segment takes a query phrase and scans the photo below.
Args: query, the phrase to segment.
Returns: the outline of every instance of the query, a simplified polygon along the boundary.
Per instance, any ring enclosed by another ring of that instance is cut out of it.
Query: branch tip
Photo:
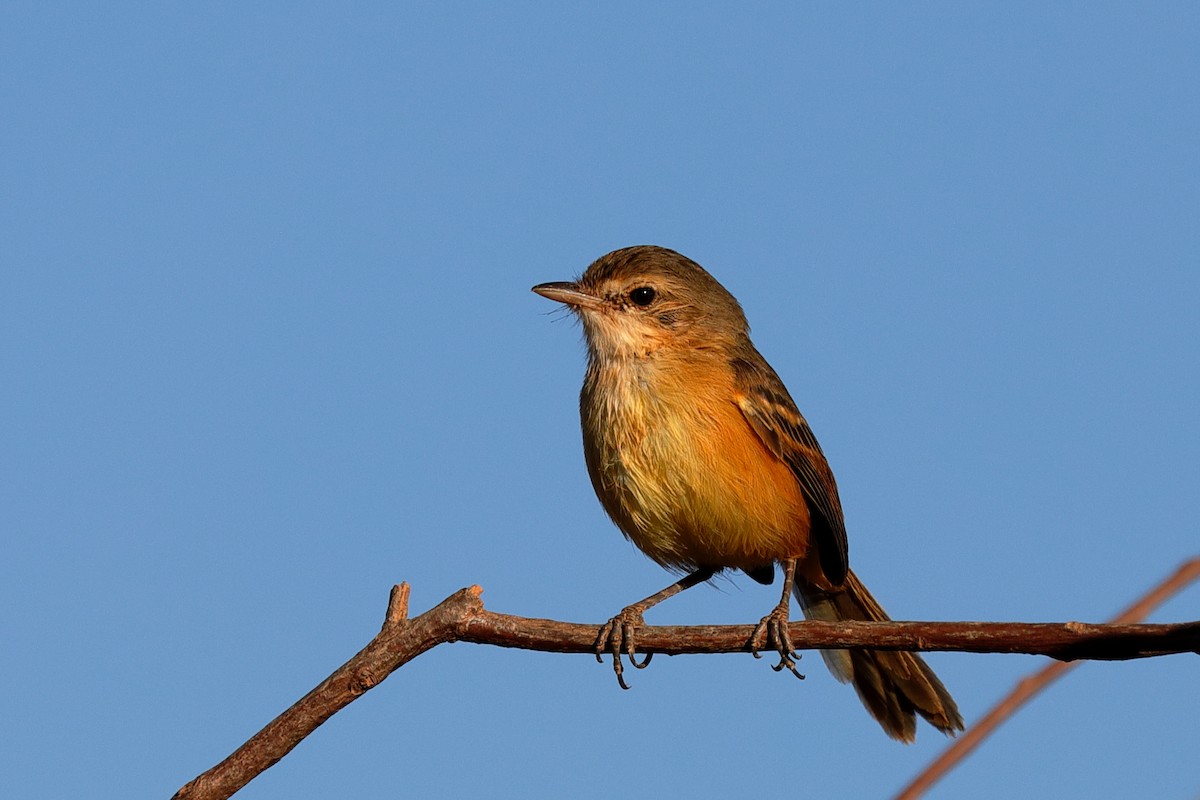
[[[406,581],[392,587],[389,598],[384,627],[405,621],[408,616],[408,607],[411,587]]]

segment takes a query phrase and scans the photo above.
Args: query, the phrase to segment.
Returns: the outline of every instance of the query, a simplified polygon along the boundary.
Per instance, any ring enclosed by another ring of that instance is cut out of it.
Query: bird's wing
[[[842,585],[848,571],[848,545],[843,514],[833,473],[812,431],[774,370],[760,357],[753,360],[739,358],[732,361],[738,390],[737,403],[747,421],[768,450],[787,464],[799,483],[807,500],[812,521],[811,535],[824,576],[835,585]]]

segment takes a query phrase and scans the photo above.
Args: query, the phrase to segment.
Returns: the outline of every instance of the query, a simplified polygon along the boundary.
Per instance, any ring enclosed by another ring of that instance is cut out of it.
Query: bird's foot
[[[611,653],[614,672],[621,688],[627,690],[631,687],[624,681],[622,655],[627,656],[631,665],[640,670],[649,665],[653,654],[647,654],[641,662],[637,660],[635,647],[637,629],[644,625],[643,609],[638,603],[624,609],[600,628],[595,644],[595,653],[598,662],[602,663],[604,652]]]
[[[803,680],[805,676],[796,669],[796,662],[801,656],[795,649],[791,641],[788,627],[789,619],[789,605],[786,600],[778,605],[756,625],[750,640],[751,653],[756,658],[760,658],[760,641],[764,641],[766,649],[773,649],[780,654],[780,662],[772,668],[778,672],[786,668],[799,679]]]

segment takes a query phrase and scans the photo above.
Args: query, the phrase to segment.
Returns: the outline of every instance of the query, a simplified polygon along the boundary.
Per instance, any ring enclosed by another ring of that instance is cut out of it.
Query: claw
[[[639,663],[636,652],[636,633],[638,628],[644,624],[642,610],[636,606],[629,606],[599,629],[595,645],[595,654],[598,662],[603,663],[603,656],[606,651],[612,655],[613,669],[619,685],[626,690],[630,688],[623,676],[624,668],[622,656],[628,657],[630,664],[637,669],[643,669],[649,665],[653,654],[647,654]]]
[[[789,616],[789,609],[786,603],[782,603],[758,623],[751,634],[750,645],[752,655],[756,658],[762,658],[759,652],[760,640],[764,640],[765,648],[776,650],[780,656],[780,662],[772,667],[774,671],[779,672],[786,668],[801,681],[806,677],[796,669],[796,660],[802,656],[795,649],[790,637],[788,626]]]
[[[766,631],[767,624],[769,617],[764,617],[755,627],[751,635],[749,642],[752,656],[757,659],[761,659],[761,655],[759,651],[759,641]],[[769,634],[766,642],[769,646],[770,640]]]
[[[774,671],[779,672],[786,668],[796,677],[801,680],[804,680],[806,676],[798,671],[796,663],[793,659],[785,655],[781,655],[781,659],[778,664],[771,666]]]
[[[596,659],[598,663],[603,663],[603,655],[612,636],[617,618],[613,618],[608,621],[598,632],[597,638],[594,646]]]

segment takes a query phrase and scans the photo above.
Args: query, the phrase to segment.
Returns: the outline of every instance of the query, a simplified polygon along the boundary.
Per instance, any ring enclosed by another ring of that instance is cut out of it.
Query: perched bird
[[[886,614],[849,567],[843,514],[833,473],[814,436],[779,377],[751,343],[747,321],[737,300],[701,266],[673,250],[650,245],[619,249],[594,261],[577,281],[539,284],[532,291],[568,306],[582,320],[589,358],[580,401],[585,458],[593,487],[606,512],[630,541],[661,566],[687,574],[673,585],[622,610],[599,631],[596,653],[612,652],[617,677],[623,688],[622,653],[638,668],[649,662],[636,660],[636,634],[647,608],[726,569],[739,569],[761,584],[771,584],[778,563],[784,573],[782,600],[756,627],[750,644],[756,656],[761,641],[781,654],[779,666],[797,674],[787,627],[792,591],[808,619],[888,621]],[[914,653],[855,649],[822,651],[825,662],[838,680],[852,683],[868,711],[892,738],[907,742],[915,738],[917,713],[949,736],[964,726],[953,698],[924,660]]]

